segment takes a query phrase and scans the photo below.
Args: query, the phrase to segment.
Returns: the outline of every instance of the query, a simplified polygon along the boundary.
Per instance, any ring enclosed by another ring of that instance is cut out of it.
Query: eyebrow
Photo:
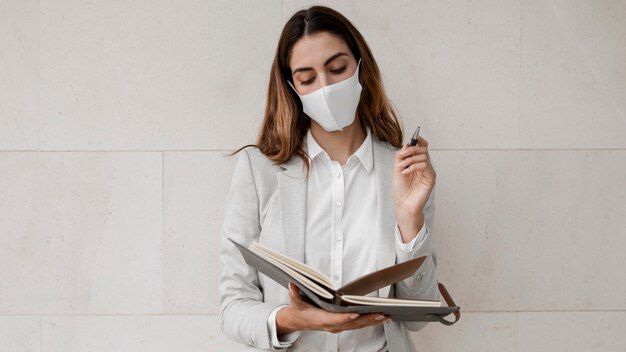
[[[344,52],[339,52],[333,55],[325,61],[324,66],[328,65],[331,62],[337,58],[341,56],[348,56],[348,54]],[[298,72],[305,71],[311,71],[314,69],[311,67],[302,67],[295,69],[292,73],[292,75],[294,75]]]

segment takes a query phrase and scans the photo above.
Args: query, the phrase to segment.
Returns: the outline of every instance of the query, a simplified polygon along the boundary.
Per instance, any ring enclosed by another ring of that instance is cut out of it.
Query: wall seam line
[[[161,152],[162,171],[162,175],[161,183],[162,187],[161,192],[162,192],[161,197],[161,247],[160,251],[161,269],[161,286],[160,309],[160,315],[165,315],[165,302],[164,304],[165,297],[164,290],[165,292],[164,275],[164,255],[165,237],[164,224],[165,220],[164,213],[164,186],[165,180],[164,176],[165,162],[165,151]]]
[[[519,46],[519,58],[518,81],[518,138],[517,142],[518,146],[518,150],[522,148],[521,131],[521,108],[522,86],[522,62],[523,58],[522,54],[523,46],[523,28],[524,24],[523,19],[524,5],[524,1],[520,0],[520,23]]]
[[[36,89],[36,95],[37,103],[36,101],[37,111],[37,135],[36,148],[38,151],[41,149],[40,142],[40,85],[40,0],[38,0],[37,3],[37,54],[36,65],[37,63],[36,72],[36,80],[37,84]]]

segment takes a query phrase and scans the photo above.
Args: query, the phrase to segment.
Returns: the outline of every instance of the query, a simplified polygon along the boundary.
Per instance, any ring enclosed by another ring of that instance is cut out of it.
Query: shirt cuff
[[[399,228],[396,222],[395,231],[396,241],[396,262],[399,263],[407,261],[416,257],[420,254],[428,254],[429,247],[426,243],[429,236],[429,231],[425,222],[422,227],[416,236],[412,240],[407,243],[403,243]]]
[[[396,222],[395,231],[397,240],[396,243],[396,247],[403,252],[408,253],[413,252],[419,248],[424,241],[428,233],[428,229],[425,222],[418,233],[412,240],[407,243],[403,243],[399,228]]]
[[[274,348],[279,349],[283,349],[291,346],[291,344],[300,336],[300,331],[295,331],[287,334],[281,335],[281,339],[280,341],[277,335],[276,320],[276,315],[279,310],[287,306],[288,305],[280,305],[272,310],[272,311],[268,317],[267,323],[271,338],[271,342]]]

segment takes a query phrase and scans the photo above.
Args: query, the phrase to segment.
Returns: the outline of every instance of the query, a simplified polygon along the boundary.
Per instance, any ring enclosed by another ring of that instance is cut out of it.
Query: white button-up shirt
[[[371,133],[368,127],[366,139],[344,165],[332,160],[316,141],[309,130],[306,137],[307,152],[311,160],[311,174],[308,181],[305,240],[305,263],[320,271],[330,278],[334,286],[338,287],[359,277],[378,270],[376,258],[381,237],[391,235],[375,231],[376,191]],[[268,325],[274,349],[280,349],[290,347],[289,351],[387,351],[384,329],[382,324],[354,330],[348,330],[335,334],[323,331],[298,331],[277,337],[275,319],[277,311],[286,306],[282,305],[272,311],[268,319]],[[425,223],[416,238],[406,244],[402,242],[398,227],[396,224],[396,251],[399,262],[410,258],[409,253],[418,248],[429,233]],[[377,296],[379,291],[374,291],[367,296]],[[377,172],[390,172],[390,170],[380,170]]]

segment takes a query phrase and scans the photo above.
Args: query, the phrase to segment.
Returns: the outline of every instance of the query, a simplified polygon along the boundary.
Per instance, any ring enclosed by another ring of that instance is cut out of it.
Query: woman
[[[303,351],[412,351],[414,347],[407,330],[420,330],[426,323],[389,321],[389,317],[373,314],[330,313],[304,302],[294,284],[288,290],[247,265],[229,238],[244,244],[256,241],[312,266],[327,275],[337,287],[367,273],[426,254],[429,258],[412,277],[369,294],[375,296],[427,299],[438,299],[435,256],[427,226],[432,220],[432,193],[436,175],[429,159],[427,140],[420,138],[417,147],[402,146],[402,130],[389,101],[385,95],[379,70],[370,50],[360,33],[344,16],[327,7],[315,6],[293,15],[283,29],[271,70],[265,115],[256,145],[240,147],[225,210],[220,255],[223,268],[219,281],[222,331],[231,339],[263,349]]]

